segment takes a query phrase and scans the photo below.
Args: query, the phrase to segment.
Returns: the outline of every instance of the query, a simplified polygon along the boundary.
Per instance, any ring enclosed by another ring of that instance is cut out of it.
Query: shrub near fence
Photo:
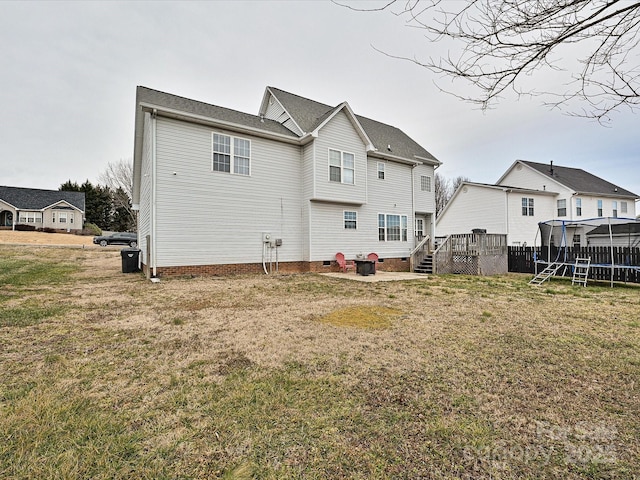
[[[611,281],[611,269],[612,255],[613,249],[613,262],[615,266],[613,280],[620,282],[640,283],[640,248],[618,247],[600,247],[569,248],[561,249],[551,246],[549,258],[549,250],[545,247],[508,247],[508,264],[509,272],[527,273],[535,274],[535,260],[549,262],[557,261],[574,264],[576,257],[591,258],[591,265],[588,279],[606,281]],[[573,273],[571,267],[565,272],[565,276],[569,276]]]

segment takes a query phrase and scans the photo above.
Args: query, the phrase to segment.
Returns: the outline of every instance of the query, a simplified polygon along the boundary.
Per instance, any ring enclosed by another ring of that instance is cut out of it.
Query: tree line
[[[82,184],[69,180],[59,186],[58,191],[85,192],[85,223],[94,224],[103,230],[114,231],[136,231],[136,217],[132,207],[132,178],[133,166],[131,161],[125,160],[109,163],[106,170],[99,175],[99,184],[94,185],[88,179]]]

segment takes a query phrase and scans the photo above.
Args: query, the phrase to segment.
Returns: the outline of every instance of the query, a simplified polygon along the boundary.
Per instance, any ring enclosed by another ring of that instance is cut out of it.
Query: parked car
[[[104,247],[108,245],[120,244],[121,245],[128,245],[131,247],[137,247],[137,233],[125,232],[120,232],[105,236],[97,236],[93,238],[93,243],[98,244]]]

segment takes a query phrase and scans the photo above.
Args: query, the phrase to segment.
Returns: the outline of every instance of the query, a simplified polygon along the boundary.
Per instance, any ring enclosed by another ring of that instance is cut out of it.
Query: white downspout
[[[151,146],[152,150],[151,155],[152,153],[152,194],[151,217],[151,241],[152,245],[151,254],[152,277],[157,277],[157,162],[156,139],[156,131],[157,113],[154,108],[151,119],[152,139]]]

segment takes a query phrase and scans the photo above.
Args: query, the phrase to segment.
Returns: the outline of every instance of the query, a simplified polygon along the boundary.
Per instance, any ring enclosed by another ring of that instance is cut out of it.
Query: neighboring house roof
[[[626,197],[633,199],[639,198],[638,195],[592,174],[581,169],[533,162],[521,160],[515,161],[527,166],[569,188],[579,194],[590,194],[607,196]]]
[[[503,185],[489,184],[465,181],[460,184],[438,216],[435,222],[437,222],[453,203],[454,198],[458,196],[459,192],[462,191],[463,187],[468,186],[497,190],[527,194],[531,195],[536,194],[549,196],[553,196],[557,195],[557,192],[546,190],[539,190]]]
[[[5,186],[0,186],[0,199],[20,210],[42,210],[46,208],[51,207],[60,202],[65,202],[83,212],[85,211],[85,193],[81,192],[46,190]]]
[[[629,223],[606,225],[608,224],[604,224],[599,226],[587,233],[588,236],[599,235],[609,235],[609,228],[611,228],[611,235],[640,235],[640,222],[629,222]]]
[[[441,164],[434,156],[398,128],[358,115],[354,115],[377,151],[391,157],[397,157],[415,160],[428,160],[437,164]],[[267,87],[273,94],[301,129],[306,133],[312,132],[341,105],[334,107],[272,87]]]

